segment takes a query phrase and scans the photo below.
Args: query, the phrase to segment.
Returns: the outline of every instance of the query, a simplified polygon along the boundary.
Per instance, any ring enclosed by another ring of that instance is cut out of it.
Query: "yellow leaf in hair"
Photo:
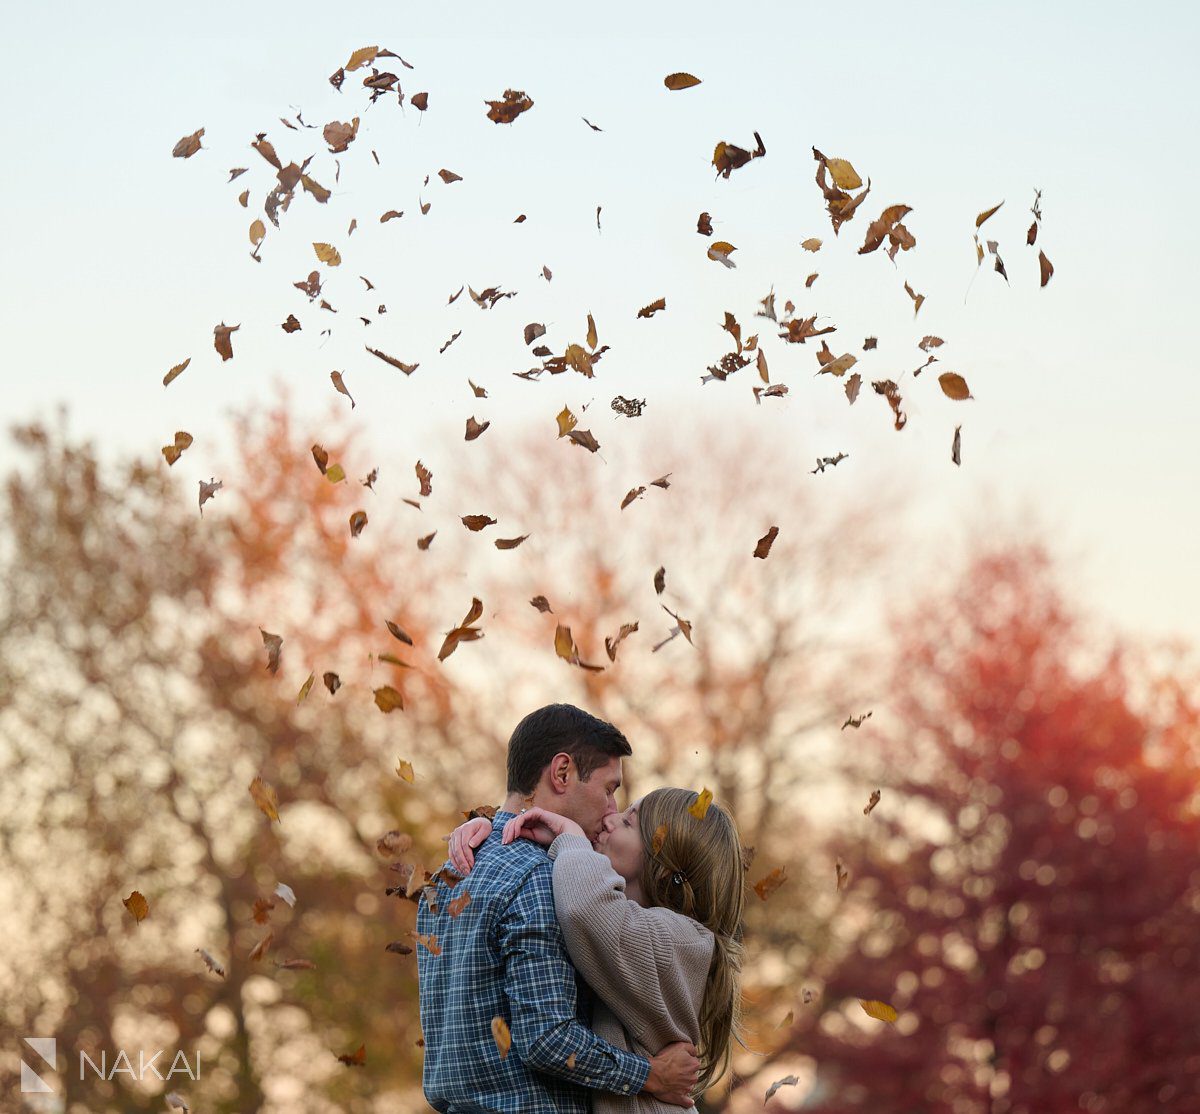
[[[667,836],[667,828],[666,824],[660,824],[656,830],[652,838],[652,851],[656,856],[660,852]]]
[[[689,806],[688,811],[692,815],[698,820],[703,820],[713,800],[713,794],[708,788],[704,788],[699,794],[695,802]]]

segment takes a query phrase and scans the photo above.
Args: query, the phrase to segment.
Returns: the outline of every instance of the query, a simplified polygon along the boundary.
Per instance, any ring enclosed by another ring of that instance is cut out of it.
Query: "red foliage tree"
[[[918,610],[902,629],[893,697],[896,724],[875,734],[867,790],[881,785],[884,799],[865,823],[870,834],[855,848],[844,839],[834,848],[852,873],[843,895],[844,946],[814,973],[825,986],[816,1005],[796,1007],[797,1022],[782,1049],[815,1058],[817,1075],[804,1109],[829,1114],[847,1111],[1016,1114],[1200,1111],[1200,869],[1196,854],[1200,836],[1200,710],[1181,680],[1151,676],[1120,653],[1097,654],[1063,600],[1041,552],[1025,550],[986,556],[974,564],[963,582]],[[894,1027],[869,1019],[855,999],[891,1001],[901,1015]]]

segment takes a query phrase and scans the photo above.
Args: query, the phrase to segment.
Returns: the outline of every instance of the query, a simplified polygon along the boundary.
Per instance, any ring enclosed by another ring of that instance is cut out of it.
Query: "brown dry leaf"
[[[325,125],[322,133],[327,144],[330,153],[341,153],[347,150],[348,146],[356,137],[359,125],[359,118],[355,116],[350,123],[333,121]]]
[[[836,891],[841,892],[845,887],[849,879],[849,873],[844,867],[840,858],[835,861],[836,887]]]
[[[949,398],[958,401],[966,400],[973,398],[966,382],[962,376],[952,372],[944,372],[939,376],[938,381],[944,394]]]
[[[223,487],[223,481],[215,481],[210,478],[210,481],[199,480],[199,507],[201,515],[203,515],[203,505],[210,499],[215,496],[216,492]]]
[[[462,334],[462,329],[454,333],[439,349],[439,355],[444,353]]]
[[[149,905],[141,891],[133,890],[128,898],[123,899],[123,904],[134,918],[135,923],[139,923],[147,917],[149,912]]]
[[[421,112],[426,111],[428,106],[428,99],[429,95],[427,91],[415,93],[410,99],[410,103]]]
[[[163,386],[166,387],[184,371],[189,366],[191,357],[187,357],[183,362],[172,367],[163,378]]]
[[[836,330],[836,326],[829,326],[819,329],[815,328],[816,314],[806,318],[794,318],[782,323],[786,327],[777,335],[791,343],[804,343],[807,339],[832,333]]]
[[[733,170],[743,166],[753,159],[763,157],[766,153],[765,146],[758,132],[753,132],[757,146],[752,151],[721,141],[716,145],[712,159],[712,164],[716,167],[718,176],[728,179]]]
[[[846,727],[859,728],[866,719],[871,718],[873,712],[869,711],[857,717],[852,716],[847,719],[840,729],[844,731]]]
[[[571,368],[587,378],[593,377],[593,359],[582,345],[573,343],[568,345],[562,358],[565,365]]]
[[[713,800],[713,793],[706,787],[697,794],[696,800],[689,805],[687,810],[696,820],[703,821]]]
[[[473,416],[466,420],[465,435],[465,441],[471,441],[477,439],[490,425],[490,420],[479,424]]]
[[[270,898],[259,898],[255,900],[252,910],[253,919],[257,924],[264,925],[270,922],[270,911],[276,907],[274,900]]]
[[[350,515],[349,524],[351,537],[358,537],[368,523],[368,516],[364,510],[357,510]]]
[[[587,317],[588,327],[586,340],[588,348],[594,352],[598,343],[598,336],[596,327],[593,316],[590,312]]]
[[[441,954],[441,949],[438,943],[436,935],[424,935],[413,932],[408,933],[416,942],[419,946],[423,947],[433,955],[437,956]]]
[[[983,224],[1001,208],[1004,202],[1002,202],[982,212],[977,216],[975,224],[976,229],[980,228]]]
[[[341,680],[339,675],[331,671],[327,671],[323,673],[322,678],[324,684],[332,697],[341,688]]]
[[[511,1047],[512,1041],[509,1027],[502,1017],[496,1016],[491,1019],[491,1030],[492,1036],[498,1050],[501,1061],[505,1059]]]
[[[693,87],[700,84],[701,80],[690,74],[682,72],[667,75],[664,79],[664,84],[667,89],[671,91],[677,91]]]
[[[525,344],[528,345],[538,338],[545,335],[546,329],[542,323],[531,322],[524,327],[523,335]]]
[[[835,466],[843,459],[847,459],[849,454],[838,452],[834,457],[823,457],[817,458],[816,467],[810,471],[810,475],[825,471],[826,467]]]
[[[600,445],[596,440],[590,430],[583,430],[573,429],[566,435],[570,440],[576,444],[581,446],[593,453],[599,451]]]
[[[656,593],[660,595],[665,591],[665,567],[660,567],[654,574],[653,582]]]
[[[615,637],[605,637],[605,643],[606,651],[611,661],[615,662],[617,651],[620,645],[629,635],[638,631],[640,625],[636,622],[623,624]]]
[[[254,947],[248,955],[249,962],[257,962],[264,958],[273,943],[274,935],[273,931],[269,931]]]
[[[761,380],[765,383],[769,383],[769,374],[767,360],[765,354],[765,350],[759,349],[757,355],[757,367]]]
[[[239,204],[244,208],[248,208],[248,203],[250,191],[247,189],[242,192],[238,197]]]
[[[301,687],[297,699],[297,704],[301,703],[308,695],[315,681],[315,672],[310,672],[309,676]]]
[[[868,337],[864,340],[863,349],[864,351],[875,350],[877,347],[878,341],[876,337]]]
[[[251,145],[264,159],[278,171],[282,170],[282,166],[273,146],[265,137],[266,133],[259,133],[255,140]]]
[[[423,551],[428,550],[435,536],[437,531],[431,533],[418,539],[417,542],[418,549]]]
[[[484,101],[489,106],[487,117],[494,122],[511,124],[518,116],[532,108],[534,103],[524,92],[509,89],[504,92],[502,101]]]
[[[905,290],[913,301],[914,305],[914,317],[917,315],[925,299],[924,294],[917,294],[912,288],[908,282],[904,282],[904,286]]]
[[[420,367],[420,364],[407,364],[402,360],[397,360],[395,356],[389,356],[386,352],[382,352],[377,348],[367,348],[367,351],[385,363],[401,370],[406,375],[410,375]]]
[[[587,663],[581,660],[578,649],[575,644],[570,628],[562,624],[558,624],[555,633],[555,650],[557,655],[570,663],[588,671],[598,672],[603,671],[604,667]]]
[[[403,211],[389,210],[380,216],[379,221],[381,223],[385,223],[392,219],[401,218],[403,215]]]
[[[869,193],[871,188],[869,183],[856,197],[841,189],[834,183],[828,183],[825,178],[829,172],[828,159],[814,146],[813,155],[818,164],[815,179],[824,196],[835,235],[843,224],[854,217],[855,211]]]
[[[765,1095],[764,1102],[768,1102],[782,1086],[797,1085],[800,1079],[795,1075],[789,1075],[776,1081],[770,1086]]]
[[[805,250],[812,252],[818,252],[822,245],[822,240],[818,238],[809,238],[801,242],[801,247]]]
[[[318,203],[325,204],[329,199],[331,195],[331,191],[327,189],[306,174],[302,174],[300,179],[303,189],[312,195]]]
[[[620,505],[620,509],[623,510],[631,503],[641,496],[647,489],[645,485],[631,489],[625,496]]]
[[[388,652],[377,655],[379,661],[394,665],[400,668],[413,668],[409,664],[396,657],[395,655]]]
[[[320,261],[332,267],[340,265],[341,261],[341,257],[337,249],[328,243],[322,242],[314,242],[312,246],[317,257]]]
[[[953,463],[957,466],[961,466],[961,426],[956,426],[953,438],[951,458]]]
[[[382,713],[390,713],[397,709],[404,710],[403,695],[391,685],[386,685],[374,690],[373,694],[375,703]]]
[[[819,273],[812,273],[805,279],[805,287],[806,289],[810,288],[819,276]]]
[[[736,246],[724,241],[719,241],[710,246],[706,252],[708,258],[719,263],[730,269],[736,268],[736,263],[729,257],[731,253],[737,250]]]
[[[352,406],[352,410],[356,406],[355,401],[346,387],[344,382],[342,372],[334,370],[330,374],[331,380],[336,390],[350,399]]]
[[[193,950],[200,955],[207,968],[219,977],[224,978],[227,976],[224,968],[206,949],[197,948]]]
[[[897,204],[885,208],[880,217],[869,225],[865,236],[864,243],[857,254],[867,254],[878,249],[886,238],[894,248],[908,250],[915,245],[915,240],[902,223],[902,219],[913,209],[909,206],[902,204]]]
[[[454,182],[463,180],[461,176],[444,168],[438,171],[438,175],[445,184],[450,184]]]
[[[548,282],[552,280],[552,273],[547,266],[543,265],[542,274],[546,281]]]
[[[415,776],[414,769],[410,761],[398,758],[396,772],[398,777],[402,780],[410,784],[414,784]]]
[[[385,950],[386,951],[402,955],[409,955],[413,953],[412,947],[399,941],[393,941],[386,945]]]
[[[214,328],[214,347],[221,356],[223,362],[233,358],[233,354],[231,338],[232,334],[240,329],[240,325],[228,326],[222,322]]]
[[[902,408],[902,401],[896,381],[889,380],[872,381],[872,387],[875,392],[886,399],[893,412],[894,418],[894,428],[898,431],[902,430],[907,421],[907,417]]]
[[[474,382],[468,379],[469,386],[471,387],[474,397],[481,398],[488,398],[488,392],[483,388],[473,383]]]
[[[766,901],[774,892],[778,890],[786,879],[786,866],[773,869],[770,873],[753,885],[754,891],[761,900]]]
[[[460,520],[467,529],[473,532],[478,532],[490,525],[496,524],[498,520],[486,515],[479,514],[475,515],[462,516]]]
[[[391,633],[392,637],[408,646],[413,644],[412,636],[402,627],[391,621],[391,619],[384,619],[384,624]]]
[[[860,373],[855,373],[847,381],[844,389],[850,404],[853,405],[857,398],[861,387],[862,379]]]
[[[183,451],[187,449],[193,442],[192,436],[184,431],[177,431],[174,435],[173,443],[162,447],[161,451],[169,466],[174,464],[179,458]]]
[[[278,812],[278,802],[276,792],[273,787],[257,775],[252,781],[248,788],[254,802],[261,812],[272,822],[281,822]]]
[[[415,466],[415,473],[418,479],[420,487],[419,494],[423,497],[431,496],[432,488],[431,483],[433,476],[432,472],[418,459]]]
[[[449,902],[447,908],[449,915],[453,918],[458,917],[472,901],[469,891],[464,889],[463,892]]]
[[[201,149],[201,138],[205,132],[205,128],[201,127],[195,132],[180,139],[174,146],[172,152],[172,157],[179,158],[189,158]]]
[[[280,663],[282,640],[281,636],[267,632],[259,627],[263,643],[268,652],[268,661],[267,668],[273,675],[277,673]]]
[[[493,543],[498,550],[507,550],[514,549],[521,545],[530,535],[526,534],[514,538],[504,539],[496,539]]]
[[[445,639],[438,655],[439,662],[444,660],[454,652],[460,642],[477,640],[483,637],[483,631],[473,625],[483,615],[483,604],[479,598],[474,596],[471,607],[463,621],[455,628],[446,634]]]
[[[275,960],[275,965],[278,969],[285,970],[316,970],[316,965],[312,961],[304,959],[290,959],[281,962]]]
[[[779,532],[778,526],[772,526],[764,536],[757,541],[753,556],[762,559],[766,559]]]
[[[1043,251],[1039,250],[1040,282],[1040,287],[1045,287],[1054,273],[1053,266]]]
[[[412,836],[393,828],[381,836],[376,845],[377,850],[380,855],[391,855],[402,854],[412,848],[413,842]]]
[[[290,334],[301,330],[302,326],[299,320],[293,314],[289,314],[285,322],[281,323],[282,330]]]
[[[932,348],[943,346],[944,342],[939,336],[927,335],[922,338],[917,347],[923,351],[927,352]]]
[[[894,1023],[898,1016],[897,1011],[890,1005],[884,1002],[875,1000],[860,1000],[860,1005],[867,1014],[873,1018],[890,1023]]]
[[[661,309],[667,309],[667,298],[660,298],[652,302],[647,306],[642,306],[637,313],[638,317],[652,317]]]
[[[867,805],[863,810],[864,815],[869,815],[879,802],[881,798],[881,791],[878,789],[874,789],[871,794]]]
[[[261,219],[256,219],[251,224],[249,230],[249,238],[251,243],[256,246],[261,243],[265,236],[265,226]]]
[[[552,613],[552,609],[547,598],[543,595],[537,595],[530,600],[530,604],[537,610],[542,613]]]
[[[339,1055],[337,1058],[340,1062],[348,1066],[363,1066],[365,1063],[365,1044],[360,1044],[359,1048],[354,1053]]]

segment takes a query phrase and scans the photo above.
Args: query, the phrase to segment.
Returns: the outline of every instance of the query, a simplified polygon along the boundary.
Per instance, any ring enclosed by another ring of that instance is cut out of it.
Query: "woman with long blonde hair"
[[[596,1034],[616,1046],[650,1058],[671,1042],[688,1041],[696,1046],[701,1064],[697,1095],[719,1080],[728,1069],[739,1026],[745,876],[741,843],[733,817],[719,802],[700,812],[695,791],[664,787],[649,793],[621,813],[608,815],[594,847],[581,828],[570,819],[540,808],[531,808],[508,821],[502,840],[529,839],[547,848],[553,867],[555,908],[573,964],[597,996],[592,1026]],[[595,1092],[594,1114],[649,1114],[678,1110],[645,1093],[626,1096]],[[471,821],[457,829],[450,838],[451,861],[465,877],[473,863],[472,851],[491,830],[486,821]]]

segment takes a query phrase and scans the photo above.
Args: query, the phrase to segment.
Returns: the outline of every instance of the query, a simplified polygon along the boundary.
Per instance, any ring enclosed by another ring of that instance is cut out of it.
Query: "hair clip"
[[[683,884],[686,880],[686,875],[680,871],[676,871],[672,876],[672,880],[673,884],[678,886]]]

